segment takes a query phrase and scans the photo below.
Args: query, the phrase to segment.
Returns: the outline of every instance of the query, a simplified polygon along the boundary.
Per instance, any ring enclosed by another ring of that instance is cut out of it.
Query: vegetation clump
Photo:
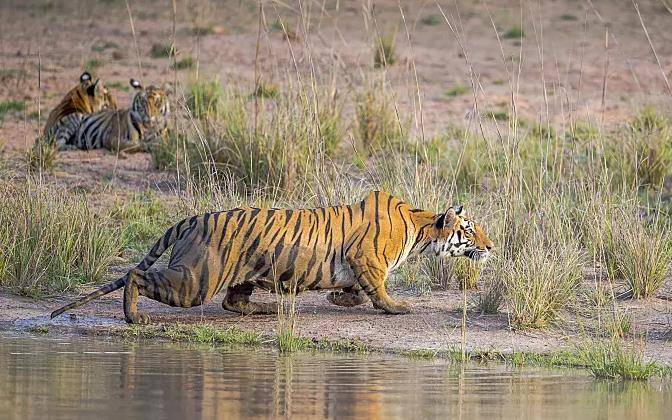
[[[101,282],[109,266],[118,255],[121,247],[118,232],[107,217],[102,217],[89,206],[85,198],[31,183],[16,187],[3,183],[0,187],[4,199],[0,211],[0,247],[5,250],[0,255],[0,285],[6,286],[20,294],[36,296],[77,289],[82,283]]]

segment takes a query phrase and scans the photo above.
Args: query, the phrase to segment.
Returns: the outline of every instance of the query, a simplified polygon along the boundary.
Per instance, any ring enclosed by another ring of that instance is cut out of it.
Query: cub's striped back
[[[146,90],[137,80],[131,79],[131,85],[136,91],[130,108],[122,110],[105,110],[86,115],[82,120],[74,140],[74,146],[79,149],[87,150],[104,148],[113,151],[135,152],[146,151],[148,145],[160,137],[165,135],[169,113],[170,112],[166,89],[150,86]]]
[[[56,144],[59,149],[73,141],[83,115],[106,109],[116,109],[117,105],[113,96],[100,79],[93,81],[91,75],[85,71],[80,77],[80,83],[68,92],[61,101],[50,113],[44,128],[42,139]]]

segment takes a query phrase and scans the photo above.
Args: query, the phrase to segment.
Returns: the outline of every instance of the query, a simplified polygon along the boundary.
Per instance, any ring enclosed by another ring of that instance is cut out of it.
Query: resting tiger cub
[[[102,148],[112,151],[118,151],[130,153],[146,151],[150,144],[164,136],[166,131],[169,112],[168,90],[151,85],[145,89],[137,80],[131,79],[130,84],[136,91],[130,108],[119,110],[104,110],[86,115],[82,119],[76,135],[70,145],[83,150],[98,149]]]
[[[116,109],[117,105],[113,96],[105,87],[102,81],[98,79],[94,82],[89,72],[84,72],[80,77],[80,83],[68,92],[61,101],[50,113],[44,128],[42,139],[47,142],[55,144],[60,150],[64,145],[73,141],[78,129],[83,115],[106,109]]]
[[[208,302],[223,288],[226,292],[222,305],[224,309],[244,314],[276,312],[276,305],[249,301],[255,287],[274,291],[334,289],[327,297],[335,305],[352,306],[364,303],[369,297],[375,307],[391,314],[401,314],[410,311],[407,303],[394,301],[386,292],[385,282],[389,274],[413,254],[430,253],[439,256],[465,256],[475,260],[486,259],[493,245],[480,226],[462,215],[462,207],[454,207],[441,214],[417,209],[384,192],[372,192],[359,204],[313,209],[275,209],[241,208],[195,216],[183,220],[170,228],[140,263],[123,277],[76,301],[53,312],[51,318],[124,286],[124,312],[127,323],[148,323],[148,316],[137,311],[138,296],[142,295],[171,306],[190,307]],[[174,248],[166,269],[149,269],[171,244]]]

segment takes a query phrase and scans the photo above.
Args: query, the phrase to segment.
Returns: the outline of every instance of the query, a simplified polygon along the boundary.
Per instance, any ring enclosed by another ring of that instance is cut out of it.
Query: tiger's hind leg
[[[250,302],[250,297],[254,289],[254,285],[249,283],[243,283],[228,288],[222,303],[222,308],[226,310],[246,315],[257,314],[275,314],[277,311],[277,305],[273,303]]]
[[[327,296],[327,300],[331,303],[338,306],[351,307],[360,305],[368,301],[368,297],[360,286],[342,288],[342,290],[330,292]]]
[[[133,269],[128,273],[124,294],[124,311],[126,322],[136,324],[146,324],[150,321],[149,316],[137,310],[138,295],[141,295],[166,304],[173,306],[186,308],[199,305],[206,301],[207,291],[200,290],[199,283],[188,269],[181,267],[177,269],[168,267],[167,269],[142,271],[138,269]]]

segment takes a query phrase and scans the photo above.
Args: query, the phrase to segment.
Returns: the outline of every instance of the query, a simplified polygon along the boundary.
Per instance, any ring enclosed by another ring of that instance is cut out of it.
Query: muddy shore
[[[436,291],[428,295],[398,292],[394,294],[408,301],[413,308],[410,314],[395,316],[383,314],[368,304],[352,308],[337,307],[328,303],[325,292],[304,292],[297,297],[298,311],[297,335],[317,341],[356,341],[378,351],[397,353],[420,351],[449,352],[460,348],[460,334],[462,294],[458,291]],[[65,315],[51,320],[48,313],[73,299],[76,295],[67,295],[36,300],[10,294],[3,289],[0,293],[0,330],[75,334],[118,335],[130,328],[124,321],[121,290],[113,293],[73,311],[74,316]],[[504,354],[521,353],[544,354],[575,351],[579,344],[586,341],[586,334],[581,332],[590,329],[590,319],[573,314],[566,316],[562,325],[546,330],[515,331],[509,328],[506,314],[485,315],[469,310],[467,318],[466,346],[471,354]],[[149,314],[153,326],[177,324],[206,324],[223,329],[234,326],[244,331],[275,335],[278,318],[274,315],[243,316],[222,310],[220,297],[204,305],[188,309],[172,308],[147,299],[141,299],[139,309]],[[672,348],[669,341],[669,315],[672,303],[664,297],[641,302],[622,302],[624,309],[633,316],[632,337],[639,341],[646,359],[661,365],[672,366]],[[275,302],[275,296],[266,292],[255,292],[254,299]]]

